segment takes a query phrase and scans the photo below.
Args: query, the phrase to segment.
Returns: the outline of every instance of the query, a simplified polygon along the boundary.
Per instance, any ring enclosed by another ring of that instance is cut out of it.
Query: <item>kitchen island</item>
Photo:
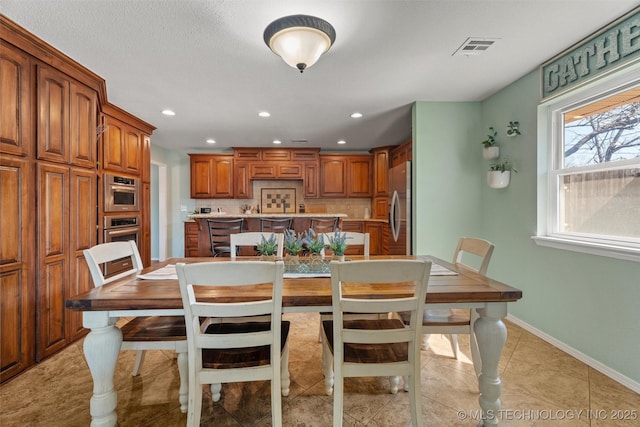
[[[292,223],[291,228],[299,233],[309,229],[311,218],[340,218],[339,227],[341,227],[342,219],[347,218],[347,214],[343,213],[287,213],[233,214],[222,212],[215,212],[204,214],[192,214],[188,216],[189,220],[185,222],[185,256],[190,257],[202,257],[213,256],[206,219],[222,219],[243,218],[245,219],[243,231],[260,231],[260,218],[277,218],[292,217]]]

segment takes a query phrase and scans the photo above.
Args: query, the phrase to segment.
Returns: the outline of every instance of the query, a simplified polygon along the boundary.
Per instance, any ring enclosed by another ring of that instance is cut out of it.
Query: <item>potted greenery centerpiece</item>
[[[294,230],[289,229],[285,231],[285,235],[284,248],[286,251],[285,261],[285,265],[291,264],[295,265],[299,264],[299,254],[303,248],[304,243],[302,233],[296,234]]]
[[[258,253],[261,255],[262,259],[270,261],[275,260],[275,254],[277,251],[277,242],[275,234],[272,233],[269,239],[265,239],[264,234],[261,238],[261,240],[256,246]]]
[[[322,253],[325,247],[324,236],[325,235],[316,233],[311,227],[305,233],[303,240],[306,249],[309,253],[310,260],[309,265],[311,271],[322,271],[323,267],[323,257]]]
[[[336,259],[340,261],[344,261],[344,257],[345,251],[348,246],[346,242],[347,238],[347,233],[342,233],[338,230],[334,231],[334,235],[329,237],[329,247],[333,253],[333,259]]]
[[[491,165],[487,176],[487,182],[490,187],[498,189],[507,187],[509,185],[511,172],[517,173],[517,170],[513,166],[509,160],[501,160]]]
[[[496,140],[497,133],[492,126],[489,129],[490,133],[487,135],[487,139],[481,142],[483,145],[483,158],[486,160],[490,160],[495,159],[499,157],[499,147]]]

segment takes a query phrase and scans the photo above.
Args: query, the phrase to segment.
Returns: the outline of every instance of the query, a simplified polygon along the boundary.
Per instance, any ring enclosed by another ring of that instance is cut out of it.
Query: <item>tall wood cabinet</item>
[[[372,184],[373,180],[372,159],[371,155],[333,154],[320,154],[320,197],[338,197],[340,198],[353,197],[371,198],[373,191]]]
[[[107,107],[105,81],[0,14],[0,183],[0,325],[0,381],[4,382],[64,347],[87,332],[82,326],[81,314],[65,309],[65,299],[91,289],[92,283],[82,251],[100,242],[100,195],[98,183],[102,171],[99,167],[99,112]],[[144,127],[124,126],[121,164],[123,172],[140,175],[143,162]],[[108,155],[111,164],[117,156],[116,151]]]

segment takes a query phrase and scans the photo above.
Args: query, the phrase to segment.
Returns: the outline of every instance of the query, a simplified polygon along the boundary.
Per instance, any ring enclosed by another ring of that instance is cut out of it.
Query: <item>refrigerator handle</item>
[[[394,241],[398,241],[400,230],[399,216],[400,210],[400,202],[398,192],[394,190],[393,194],[390,209],[390,219],[391,229]]]

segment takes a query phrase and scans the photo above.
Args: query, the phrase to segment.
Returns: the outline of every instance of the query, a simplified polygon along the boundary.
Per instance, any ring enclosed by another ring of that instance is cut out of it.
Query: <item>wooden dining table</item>
[[[93,393],[90,402],[91,426],[115,426],[117,422],[116,408],[117,400],[114,384],[114,377],[122,336],[115,324],[120,317],[160,315],[184,316],[178,281],[174,278],[151,280],[131,277],[116,281],[66,300],[67,309],[83,312],[83,326],[91,330],[84,341],[84,353],[94,382]],[[479,316],[473,327],[476,337],[482,366],[478,381],[480,394],[479,403],[482,410],[484,425],[496,424],[500,406],[501,381],[498,372],[498,364],[507,336],[506,328],[502,320],[507,314],[508,303],[519,301],[523,293],[518,289],[432,256],[372,256],[367,259],[385,259],[394,258],[409,259],[422,258],[433,262],[433,267],[426,298],[427,307],[476,309]],[[327,312],[332,310],[331,277],[307,277],[289,278],[285,276],[283,287],[283,312]],[[356,298],[405,297],[413,292],[413,283],[387,285],[372,283],[367,285],[359,284],[344,288],[345,295]],[[270,295],[270,285],[258,285],[249,289],[239,290],[235,287],[203,291],[205,300],[235,302],[256,300]],[[141,274],[154,273],[172,264],[228,260],[224,258],[173,258],[144,269]],[[241,263],[244,259],[238,258],[235,262]]]

